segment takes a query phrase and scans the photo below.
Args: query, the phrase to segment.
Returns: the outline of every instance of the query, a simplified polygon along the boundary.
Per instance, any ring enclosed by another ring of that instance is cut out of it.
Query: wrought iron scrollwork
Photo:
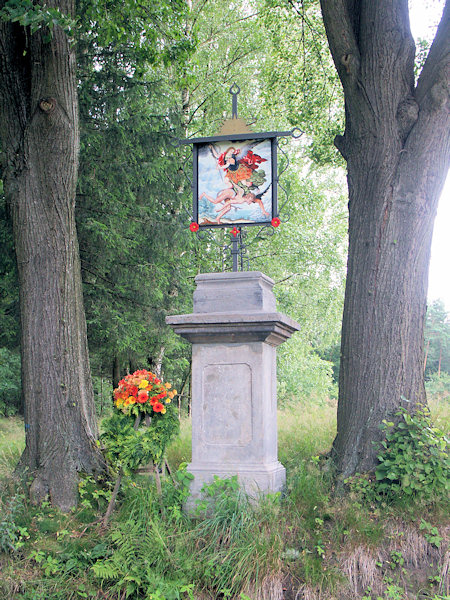
[[[185,207],[185,212],[189,217],[191,223],[190,228],[200,242],[213,245],[221,249],[222,261],[222,266],[225,270],[225,252],[231,255],[232,269],[236,271],[249,269],[251,259],[249,249],[254,248],[262,241],[273,236],[277,227],[282,223],[289,221],[290,216],[286,208],[289,198],[288,189],[279,181],[290,165],[289,156],[285,149],[288,137],[298,140],[304,133],[296,127],[290,131],[258,133],[253,136],[247,132],[213,138],[198,138],[191,140],[178,140],[177,147],[190,144],[192,151],[192,159],[182,160],[182,171],[193,191],[194,203],[191,214]],[[212,223],[207,226],[197,223],[199,211],[198,207],[195,203],[197,190],[197,172],[195,166],[201,144],[212,143],[216,140],[244,140],[253,137],[260,139],[268,138],[272,140],[272,153],[273,161],[272,184],[274,191],[272,210],[272,221],[261,224],[255,222],[245,223]],[[228,91],[232,96],[232,118],[237,120],[238,114],[237,104],[240,87],[234,82]],[[283,157],[281,170],[279,170],[276,155],[277,149]],[[188,173],[188,167],[194,162],[193,178]],[[283,195],[282,202],[277,202],[277,194],[280,190]],[[229,229],[229,233],[224,235],[224,229]]]

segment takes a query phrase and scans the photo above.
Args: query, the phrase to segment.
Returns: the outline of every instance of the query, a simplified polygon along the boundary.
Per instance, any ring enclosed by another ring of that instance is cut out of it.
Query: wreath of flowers
[[[152,372],[145,370],[139,370],[125,377],[120,381],[118,386],[114,391],[114,403],[118,410],[122,411],[125,415],[144,413],[152,415],[156,413],[163,415],[166,413],[166,405],[170,404],[177,392],[170,383],[163,383]]]

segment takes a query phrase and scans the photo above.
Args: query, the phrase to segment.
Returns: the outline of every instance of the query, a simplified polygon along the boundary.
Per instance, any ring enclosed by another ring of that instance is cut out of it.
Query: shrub
[[[25,496],[22,494],[17,494],[9,498],[2,507],[0,504],[2,515],[0,522],[0,552],[15,552],[24,545],[23,540],[29,537],[27,529],[20,526],[17,522],[25,510]]]
[[[390,499],[398,499],[406,497],[414,497],[427,500],[441,496],[449,488],[450,472],[449,441],[442,431],[432,425],[429,409],[425,407],[419,407],[414,414],[409,414],[403,407],[395,414],[399,419],[396,425],[392,422],[383,421],[382,429],[385,433],[385,439],[381,442],[382,450],[378,456],[379,463],[375,472],[376,479],[375,488],[377,492]]]

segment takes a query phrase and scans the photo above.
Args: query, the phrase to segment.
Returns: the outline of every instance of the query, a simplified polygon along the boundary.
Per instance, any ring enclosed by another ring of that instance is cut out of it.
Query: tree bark
[[[65,33],[55,25],[51,39],[47,42],[48,31],[41,30],[33,34],[17,23],[0,22],[0,92],[1,144],[6,156],[5,191],[12,215],[19,280],[21,325],[22,385],[25,408],[26,447],[21,459],[21,467],[28,470],[33,479],[30,491],[33,501],[40,502],[49,496],[52,504],[67,511],[77,503],[78,471],[94,472],[103,468],[101,455],[96,446],[97,433],[82,294],[80,265],[74,214],[79,144],[79,134],[74,51]],[[70,0],[48,1],[48,7],[57,7],[66,15],[74,15],[74,2]]]
[[[121,379],[121,371],[119,358],[116,354],[113,359],[112,370],[112,375],[113,389],[117,388]]]
[[[412,411],[418,403],[426,402],[423,371],[423,342],[430,250],[434,219],[449,163],[449,53],[450,47],[449,4],[447,0],[442,19],[417,85],[413,85],[415,46],[410,32],[407,0],[391,2],[371,2],[367,0],[320,0],[330,48],[344,90],[346,119],[345,134],[336,138],[335,143],[347,162],[349,199],[349,251],[342,333],[338,412],[338,431],[332,449],[338,470],[344,477],[373,468],[376,463],[376,448],[373,442],[381,439],[379,426],[383,419],[392,417],[401,405]]]

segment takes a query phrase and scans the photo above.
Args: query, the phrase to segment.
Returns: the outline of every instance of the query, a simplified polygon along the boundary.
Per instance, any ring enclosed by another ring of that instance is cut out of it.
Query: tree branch
[[[354,29],[348,9],[348,1],[344,0],[320,0],[322,14],[330,49],[335,65],[345,91],[350,87],[354,87],[359,72],[360,62],[360,54]]]
[[[449,95],[450,67],[450,0],[447,0],[444,8],[442,17],[434,40],[419,78],[416,89],[416,99],[420,108],[426,100],[426,96],[431,96],[432,102],[439,104],[446,101]]]

